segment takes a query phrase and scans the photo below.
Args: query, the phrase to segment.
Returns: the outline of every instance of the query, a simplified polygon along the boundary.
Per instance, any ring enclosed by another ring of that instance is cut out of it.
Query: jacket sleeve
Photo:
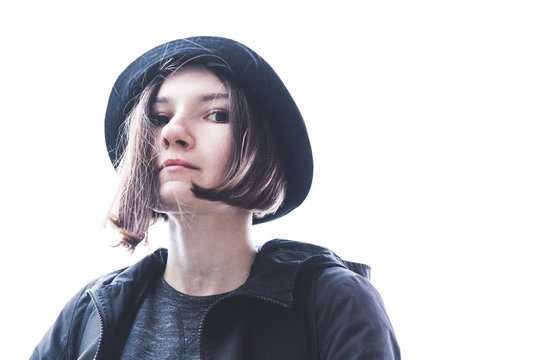
[[[320,359],[329,360],[400,360],[400,352],[392,326],[385,310],[381,297],[368,280],[344,268],[338,267],[324,269],[314,281],[314,296],[316,331]]]
[[[70,359],[72,355],[72,346],[79,336],[78,332],[84,319],[89,302],[86,290],[92,286],[94,281],[80,290],[66,305],[60,313],[56,320],[46,333],[34,350],[29,360]]]

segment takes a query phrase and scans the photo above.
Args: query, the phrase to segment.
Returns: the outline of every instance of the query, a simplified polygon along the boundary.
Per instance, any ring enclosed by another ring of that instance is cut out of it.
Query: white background
[[[206,1],[120,1],[98,2],[23,1],[0,8],[1,52],[0,80],[2,244],[0,314],[0,359],[26,359],[64,304],[86,281],[132,262],[160,245],[164,232],[156,228],[149,248],[141,248],[131,257],[122,249],[109,247],[118,237],[102,224],[117,182],[104,147],[103,120],[108,94],[118,74],[141,53],[165,41],[193,35],[219,35],[239,40],[261,54],[281,76],[303,112],[312,142],[315,164],[313,188],[305,204],[284,219],[254,228],[258,243],[277,236],[326,245],[346,259],[368,263],[373,267],[373,282],[384,298],[405,359],[540,359],[538,344],[540,336],[539,286],[540,148],[540,14],[536,1],[332,1],[328,3],[284,1]]]

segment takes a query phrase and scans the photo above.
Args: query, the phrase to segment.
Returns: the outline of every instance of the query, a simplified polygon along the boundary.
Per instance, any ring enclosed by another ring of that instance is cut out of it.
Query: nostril
[[[188,143],[182,140],[177,140],[176,142],[181,146],[185,148],[186,147],[188,146]]]
[[[170,144],[168,140],[165,138],[163,138],[163,144],[165,148],[168,148]]]

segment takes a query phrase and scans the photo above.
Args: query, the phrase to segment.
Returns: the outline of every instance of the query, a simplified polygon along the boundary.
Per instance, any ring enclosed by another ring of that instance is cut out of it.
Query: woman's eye
[[[220,123],[227,123],[229,119],[228,117],[228,113],[226,111],[222,111],[218,110],[211,113],[208,117],[209,120]]]
[[[162,115],[154,115],[150,117],[151,122],[155,125],[162,126],[160,125],[165,125],[169,122],[170,118],[168,116]]]

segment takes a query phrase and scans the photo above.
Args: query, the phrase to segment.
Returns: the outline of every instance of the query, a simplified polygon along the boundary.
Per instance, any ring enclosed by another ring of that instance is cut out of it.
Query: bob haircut
[[[123,127],[121,140],[125,146],[125,151],[119,159],[118,170],[120,177],[119,188],[109,214],[109,220],[123,237],[117,245],[122,245],[132,252],[141,241],[147,241],[149,226],[159,218],[167,219],[166,214],[157,212],[159,205],[157,190],[158,183],[157,179],[158,169],[156,145],[155,139],[158,134],[159,126],[153,122],[151,108],[161,84],[170,75],[188,66],[203,67],[218,77],[225,85],[229,93],[229,121],[231,122],[233,143],[228,168],[219,184],[212,188],[203,188],[192,182],[192,191],[195,197],[212,201],[220,201],[252,212],[255,217],[260,218],[277,210],[285,199],[286,185],[284,173],[267,122],[256,101],[232,81],[232,77],[224,67],[215,68],[199,61],[195,58],[181,63],[173,61],[164,64],[157,75],[141,93],[135,106],[127,117]]]

